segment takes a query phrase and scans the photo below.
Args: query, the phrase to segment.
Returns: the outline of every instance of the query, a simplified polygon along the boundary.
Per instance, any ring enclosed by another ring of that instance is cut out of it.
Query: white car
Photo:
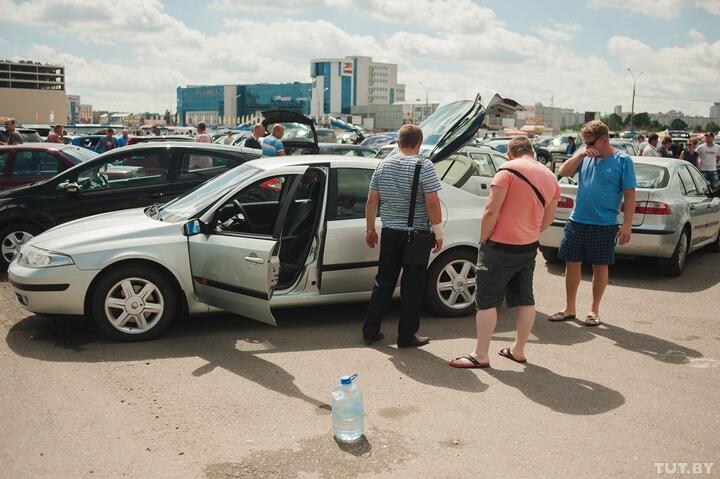
[[[275,325],[271,308],[368,299],[372,291],[380,248],[369,249],[364,242],[364,212],[370,179],[379,159],[317,155],[253,160],[243,164],[164,205],[108,213],[60,225],[26,242],[7,272],[18,303],[34,313],[88,315],[111,338],[128,341],[148,339],[161,335],[178,314],[204,312],[217,308]],[[474,273],[483,200],[447,184],[440,193],[446,234],[442,251],[430,257],[426,303],[438,313],[450,316],[467,315],[474,309]],[[452,154],[477,131],[486,113],[508,112],[518,107],[516,102],[495,95],[486,109],[479,101],[458,101],[442,107],[422,124],[427,142],[423,145],[431,160],[442,160]]]

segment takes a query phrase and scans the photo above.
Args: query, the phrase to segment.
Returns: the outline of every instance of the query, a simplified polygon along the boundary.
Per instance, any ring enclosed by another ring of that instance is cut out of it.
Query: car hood
[[[131,247],[127,240],[137,240],[139,244],[153,236],[165,236],[170,228],[181,232],[181,225],[177,223],[169,223],[155,220],[145,215],[143,207],[97,215],[72,221],[53,228],[33,238],[29,243],[39,248],[71,255],[78,253],[87,253],[92,251],[96,248],[107,248],[109,243]]]

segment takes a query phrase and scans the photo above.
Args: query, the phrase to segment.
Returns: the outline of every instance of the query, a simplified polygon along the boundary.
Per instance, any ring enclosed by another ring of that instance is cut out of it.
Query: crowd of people
[[[644,135],[639,135],[637,139],[642,156],[677,158],[689,162],[699,169],[712,189],[720,188],[720,145],[715,144],[715,133],[708,132],[704,135],[702,144],[697,137],[688,139],[687,145],[683,148],[668,135],[663,136],[662,139],[655,133],[648,135],[647,140]]]

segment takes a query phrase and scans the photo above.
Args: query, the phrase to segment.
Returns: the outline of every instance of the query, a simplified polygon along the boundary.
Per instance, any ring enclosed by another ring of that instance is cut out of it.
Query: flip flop
[[[599,325],[600,324],[600,320],[599,316],[588,314],[585,320],[585,326],[590,327],[595,327]]]
[[[519,360],[513,356],[510,350],[510,348],[502,348],[498,353],[499,355],[507,358],[518,363],[523,364],[527,363],[527,359],[521,360]]]
[[[481,363],[474,357],[470,354],[459,357],[449,362],[449,365],[458,368],[489,368],[491,364],[487,363]],[[468,363],[460,360],[466,360],[470,362]]]
[[[576,315],[575,314],[569,315],[565,315],[562,311],[556,313],[548,318],[548,320],[552,322],[556,322],[576,319]]]

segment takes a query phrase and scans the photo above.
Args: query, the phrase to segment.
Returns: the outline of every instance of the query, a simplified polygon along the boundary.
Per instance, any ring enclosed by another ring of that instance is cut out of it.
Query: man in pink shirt
[[[212,138],[207,132],[207,128],[205,122],[200,122],[197,126],[197,134],[194,141],[204,143],[212,143]]]
[[[460,368],[489,368],[489,346],[497,321],[497,308],[505,300],[509,308],[517,308],[517,333],[513,346],[499,350],[500,355],[520,363],[527,363],[524,350],[535,319],[535,311],[533,289],[533,276],[539,236],[553,221],[560,191],[556,177],[543,165],[535,159],[533,147],[526,137],[517,137],[510,141],[508,148],[509,161],[502,165],[492,181],[490,193],[481,224],[480,245],[476,270],[476,316],[477,342],[473,353],[452,360],[449,365]]]
[[[63,143],[62,135],[63,131],[63,126],[58,124],[54,126],[52,130],[48,133],[47,142],[50,143]]]

